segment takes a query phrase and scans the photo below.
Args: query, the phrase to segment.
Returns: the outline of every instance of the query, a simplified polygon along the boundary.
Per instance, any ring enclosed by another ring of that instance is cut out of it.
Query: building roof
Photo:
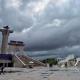
[[[11,45],[20,46],[24,46],[24,42],[20,41],[15,41],[11,40],[10,43],[7,44]]]

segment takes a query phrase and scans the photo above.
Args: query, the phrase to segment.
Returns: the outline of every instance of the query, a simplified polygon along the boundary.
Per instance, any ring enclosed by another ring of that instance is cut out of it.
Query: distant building
[[[60,67],[70,67],[75,65],[76,61],[76,59],[74,55],[72,54],[68,56],[64,59],[59,61],[58,64]]]

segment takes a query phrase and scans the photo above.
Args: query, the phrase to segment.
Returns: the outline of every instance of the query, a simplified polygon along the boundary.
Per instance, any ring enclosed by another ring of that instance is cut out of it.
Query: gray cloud
[[[71,48],[73,46],[79,45],[80,43],[80,35],[79,37],[80,31],[80,14],[79,4],[80,6],[80,1],[78,0],[45,0],[6,0],[0,0],[0,26],[8,25],[11,26],[12,30],[13,28],[15,32],[8,38],[11,40],[21,40],[25,42],[27,50],[44,50],[46,51],[52,49],[56,49],[61,48],[61,49],[60,53],[63,49],[63,48],[67,47]],[[70,49],[67,49],[67,53],[68,51]],[[75,52],[74,49],[73,51]]]

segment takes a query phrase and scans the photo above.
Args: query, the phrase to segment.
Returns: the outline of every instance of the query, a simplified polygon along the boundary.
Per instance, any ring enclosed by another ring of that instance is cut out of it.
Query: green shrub
[[[53,58],[48,58],[50,59],[46,59],[41,62],[46,63],[54,65],[57,65],[58,62],[57,59]]]

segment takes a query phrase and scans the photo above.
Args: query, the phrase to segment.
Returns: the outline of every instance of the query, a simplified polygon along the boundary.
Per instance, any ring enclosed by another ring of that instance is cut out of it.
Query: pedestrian
[[[3,73],[4,75],[4,67],[3,64],[0,68],[1,70],[0,74]]]

